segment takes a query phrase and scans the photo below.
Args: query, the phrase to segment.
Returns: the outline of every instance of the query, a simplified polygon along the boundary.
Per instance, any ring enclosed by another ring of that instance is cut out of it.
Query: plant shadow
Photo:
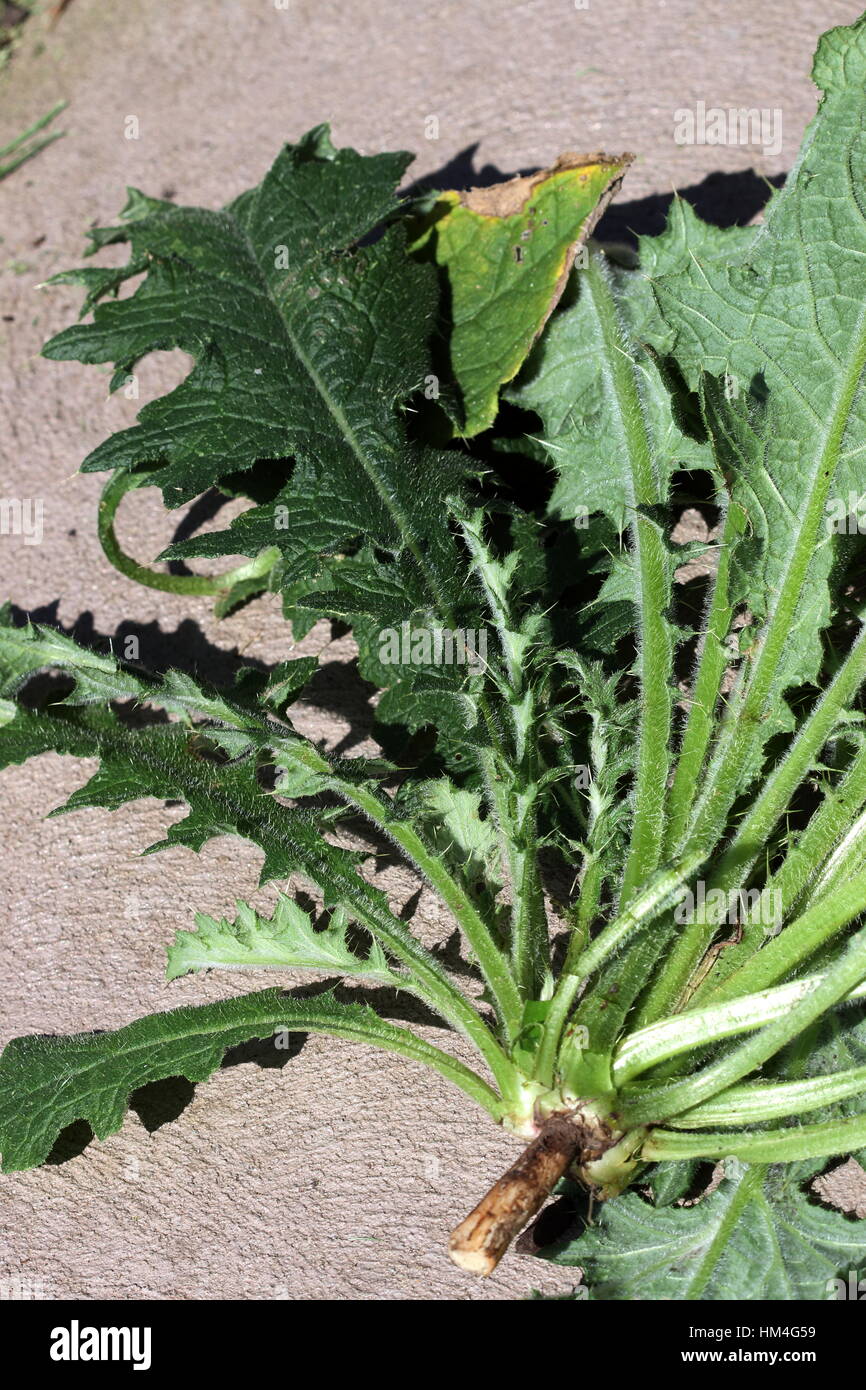
[[[788,174],[783,172],[768,178],[751,169],[732,172],[715,170],[699,182],[666,194],[653,194],[634,200],[616,200],[608,206],[594,233],[599,241],[624,241],[633,245],[639,235],[657,235],[664,230],[668,211],[676,195],[689,202],[701,219],[723,228],[748,224],[764,206],[773,190],[782,186]],[[458,152],[436,170],[419,178],[402,191],[404,196],[414,199],[433,191],[452,189],[458,191],[487,187],[511,178],[538,173],[541,166],[524,167],[508,172],[491,163],[474,167],[480,142],[474,142]]]

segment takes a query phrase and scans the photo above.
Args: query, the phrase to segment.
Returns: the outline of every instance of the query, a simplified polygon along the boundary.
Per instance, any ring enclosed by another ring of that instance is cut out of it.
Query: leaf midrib
[[[737,778],[749,754],[755,734],[750,738],[737,737],[748,719],[759,720],[765,711],[779,663],[800,598],[804,581],[815,550],[815,541],[829,490],[839,464],[842,444],[849,425],[851,410],[859,389],[866,361],[866,304],[865,300],[860,309],[850,364],[839,384],[833,411],[827,423],[820,455],[813,472],[808,505],[803,513],[796,543],[783,567],[783,578],[778,597],[766,624],[762,641],[743,695],[738,717],[727,724],[724,744],[719,747],[720,759],[714,777],[711,772],[695,811],[689,837],[689,844],[701,843],[702,817],[712,810],[712,803],[724,776]]]
[[[182,1028],[186,1009],[173,1010],[163,1015],[151,1015],[125,1027],[134,1028],[155,1018],[175,1017],[179,1031],[167,1030],[156,1039],[145,1036],[139,1041],[128,1041],[117,1051],[80,1062],[72,1073],[84,1089],[84,1078],[91,1072],[145,1052],[151,1054],[155,1046],[169,1046],[186,1042],[199,1053],[214,1046],[213,1036],[241,1030],[245,1036],[267,1036],[266,1032],[256,1031],[266,1027],[270,1032],[281,1023],[305,1024],[310,1030],[369,1043],[378,1036],[383,1046],[428,1064],[435,1056],[438,1071],[453,1070],[487,1091],[498,1100],[491,1087],[456,1058],[404,1029],[386,1022],[368,1006],[340,1003],[331,992],[326,996],[329,1006],[353,1012],[351,1017],[341,1018],[330,1013],[303,1007],[308,1002],[287,999],[278,1007],[277,1002],[281,991],[275,989],[263,992],[273,996],[273,1005],[263,1003],[248,1020],[227,1023],[216,1020],[209,1026],[198,1026],[191,1032]],[[31,1100],[48,1091],[56,1097],[58,1093],[55,1076],[35,1084],[28,1084],[27,1095]],[[99,1087],[90,1087],[89,1095],[95,1098],[127,1084],[118,1078]],[[83,1044],[86,1039],[99,1039],[106,1035],[97,1033],[61,1040],[72,1047]],[[41,1106],[47,1114],[54,1108],[49,1101]],[[228,1041],[219,1047],[223,1053],[233,1044]],[[290,1031],[306,1031],[303,1027],[293,1027]],[[203,1009],[212,1010],[214,1005],[204,1005]],[[219,1061],[207,1074],[212,1075]]]
[[[256,249],[246,229],[236,221],[237,229],[262,288],[262,292],[277,314],[287,340],[345,441],[360,464],[383,506],[394,522],[397,530],[425,577],[436,602],[444,616],[448,617],[452,626],[456,626],[434,570],[429,567],[404,511],[385,487],[372,459],[364,448],[345,412],[307,355],[289,324],[259,262]]]

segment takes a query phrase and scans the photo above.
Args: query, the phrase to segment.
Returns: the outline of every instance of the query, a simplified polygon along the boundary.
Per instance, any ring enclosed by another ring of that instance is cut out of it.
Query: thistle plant
[[[46,344],[46,358],[113,364],[116,389],[149,351],[179,346],[195,360],[187,378],[84,460],[84,471],[109,471],[97,521],[106,557],[133,581],[170,592],[213,595],[219,614],[277,592],[295,640],[324,617],[352,628],[361,676],[377,685],[380,758],[333,758],[295,729],[290,710],[316,671],[315,658],[291,657],[268,673],[244,667],[231,688],[213,688],[188,671],[151,672],[5,612],[0,630],[0,755],[11,764],[49,750],[99,760],[98,772],[59,809],[114,807],[143,796],[183,801],[190,809],[151,850],[240,835],[264,851],[261,881],[283,885],[270,918],[241,901],[233,918],[198,917],[168,950],[168,979],[207,969],[278,972],[282,984],[220,1002],[155,1014],[113,1032],[13,1039],[0,1058],[0,1147],[6,1172],[43,1163],[64,1126],[85,1119],[100,1140],[119,1129],[132,1090],[169,1075],[204,1083],[232,1044],[289,1031],[362,1041],[433,1067],[528,1148],[450,1237],[453,1260],[486,1275],[563,1178],[601,1198],[593,1225],[545,1253],[584,1270],[591,1298],[825,1298],[833,1280],[866,1257],[861,1225],[816,1201],[808,1185],[834,1158],[866,1147],[866,769],[861,499],[866,492],[866,19],[822,37],[813,69],[821,100],[796,165],[758,227],[716,229],[675,198],[665,231],[630,254],[592,236],[631,156],[563,156],[552,168],[492,189],[397,197],[408,157],[335,150],[325,126],[284,148],[262,183],[215,213],[131,194],[120,225],[91,231],[91,250],[126,242],[128,264],[55,276],[85,286],[84,317]],[[214,574],[176,574],[124,553],[113,525],[124,497],[155,486],[171,510],[213,488],[249,504],[227,528],[172,544],[158,560],[206,560]],[[408,863],[459,928],[470,973],[455,975],[372,881],[371,855],[345,844],[359,824]],[[412,995],[442,1023],[441,1040],[387,1017],[394,990]],[[696,498],[708,524],[706,540],[677,543],[675,521]],[[724,1161],[722,1182],[694,1205],[681,1205],[705,1162]],[[334,982],[316,993],[285,983],[306,969]],[[300,880],[321,906],[315,919],[290,893]],[[449,1029],[474,1050],[474,1066],[449,1049]],[[364,987],[368,1004],[341,997],[340,979]],[[63,693],[31,678],[45,671],[63,674]]]

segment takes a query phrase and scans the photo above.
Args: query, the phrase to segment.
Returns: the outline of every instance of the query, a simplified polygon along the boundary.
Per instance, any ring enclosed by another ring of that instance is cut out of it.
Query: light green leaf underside
[[[400,988],[406,981],[390,968],[382,948],[375,941],[367,957],[352,952],[347,940],[347,921],[337,918],[328,926],[316,930],[309,915],[294,900],[280,894],[270,918],[260,915],[249,904],[239,901],[234,922],[196,913],[196,931],[179,932],[169,949],[166,978],[170,981],[192,971],[212,969],[288,969],[301,968],[365,978]]]

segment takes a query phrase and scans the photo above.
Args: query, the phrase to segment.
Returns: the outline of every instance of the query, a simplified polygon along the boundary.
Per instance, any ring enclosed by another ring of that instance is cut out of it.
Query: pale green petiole
[[[862,869],[845,883],[828,892],[805,910],[801,916],[788,924],[775,936],[708,995],[708,1002],[719,1003],[769,988],[784,979],[857,916],[866,909],[866,869]]]
[[[654,1129],[642,1147],[641,1156],[646,1161],[679,1161],[692,1158],[722,1159],[730,1156],[755,1164],[790,1162],[851,1152],[866,1143],[866,1115],[861,1115],[814,1125],[774,1129],[750,1134],[733,1132],[696,1134],[660,1129]]]
[[[839,1072],[801,1080],[771,1084],[752,1083],[733,1087],[710,1100],[669,1120],[667,1124],[676,1129],[700,1129],[718,1126],[741,1126],[804,1113],[862,1094],[866,1089],[866,1065]]]
[[[693,1049],[753,1030],[787,1015],[792,1006],[806,997],[813,988],[826,977],[822,974],[815,974],[779,987],[736,998],[721,1004],[672,1016],[631,1034],[620,1046],[613,1059],[612,1074],[616,1086],[624,1086],[651,1067]],[[866,983],[859,985],[844,997],[848,1001],[866,997]]]
[[[626,1101],[623,1107],[623,1121],[629,1125],[666,1119],[706,1100],[744,1078],[800,1034],[814,1020],[847,997],[865,997],[858,990],[866,977],[866,931],[864,927],[853,937],[844,955],[822,975],[813,978],[805,992],[801,981],[780,989],[792,991],[783,1010],[762,1028],[758,1008],[744,1009],[746,1001],[732,1001],[728,1007],[735,1016],[739,1008],[738,1032],[751,1026],[759,1028],[755,1036],[714,1062],[699,1069],[687,1078],[666,1082]],[[686,1015],[672,1023],[660,1044],[658,1034],[648,1045],[645,1037],[640,1061],[632,1052],[629,1074],[633,1076],[653,1063],[646,1062],[647,1052],[671,1056],[682,1050],[673,1035],[678,1023],[681,1028],[687,1019]],[[716,1027],[725,1028],[724,1016],[716,1016]],[[711,1041],[712,1034],[704,1033],[703,1041]]]

